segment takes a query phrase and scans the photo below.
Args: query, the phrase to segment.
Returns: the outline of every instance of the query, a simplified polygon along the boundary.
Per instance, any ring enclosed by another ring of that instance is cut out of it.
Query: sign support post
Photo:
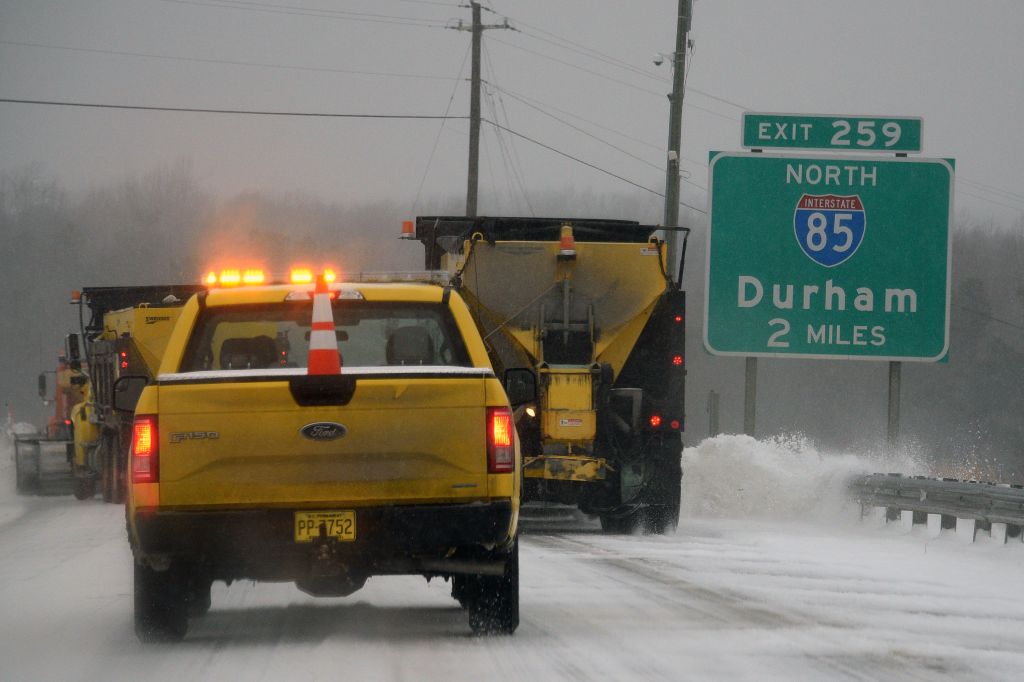
[[[887,419],[887,441],[890,448],[895,447],[899,440],[900,428],[901,384],[901,375],[902,363],[898,361],[889,361],[889,373],[888,390],[889,388]],[[901,152],[895,154],[896,158],[907,157],[907,153]]]
[[[751,437],[755,437],[756,421],[757,363],[757,356],[747,356],[745,364],[745,389],[744,412],[744,433]]]
[[[888,426],[887,437],[889,446],[893,447],[898,443],[900,428],[900,406],[901,384],[901,367],[902,363],[898,361],[889,361],[889,376],[888,387],[889,391],[888,410]]]

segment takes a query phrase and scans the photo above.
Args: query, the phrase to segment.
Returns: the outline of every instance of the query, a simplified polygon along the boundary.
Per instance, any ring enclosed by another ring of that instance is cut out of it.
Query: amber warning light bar
[[[211,287],[233,287],[250,285],[277,284],[310,284],[314,282],[315,277],[313,269],[306,267],[294,267],[289,272],[287,276],[273,277],[267,275],[262,269],[254,268],[241,269],[237,268],[227,268],[219,271],[211,270],[202,278],[202,283]],[[325,267],[321,271],[327,283],[332,283],[337,280],[338,276],[335,269],[331,267]]]

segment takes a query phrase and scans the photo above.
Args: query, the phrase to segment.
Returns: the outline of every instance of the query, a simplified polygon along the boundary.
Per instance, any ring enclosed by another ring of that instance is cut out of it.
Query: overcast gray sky
[[[468,113],[468,33],[445,29],[471,16],[459,3],[425,0],[0,0],[0,97],[130,105],[337,113],[443,115]],[[957,208],[1012,226],[1024,212],[1024,39],[1024,3],[1019,0],[697,0],[694,11],[693,41],[684,118],[684,200],[703,209],[707,151],[738,149],[742,110],[923,116],[925,155],[957,158]],[[201,186],[222,194],[248,190],[306,191],[328,200],[392,199],[412,210],[422,180],[422,197],[464,193],[467,122],[278,117],[83,109],[0,103],[0,171],[33,163],[74,190],[100,185],[186,158]],[[520,31],[489,30],[484,39],[485,117],[656,192],[662,192],[670,70],[651,63],[655,55],[673,50],[676,0],[491,0],[484,21],[499,24],[505,16]],[[635,187],[507,133],[500,138],[485,126],[480,211],[529,213],[528,198],[552,190],[643,192]],[[700,217],[684,210],[683,222]]]

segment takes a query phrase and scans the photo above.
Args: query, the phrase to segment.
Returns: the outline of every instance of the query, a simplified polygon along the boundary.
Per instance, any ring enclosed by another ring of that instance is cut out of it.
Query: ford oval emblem
[[[344,437],[347,433],[347,429],[343,424],[332,422],[315,422],[303,426],[300,430],[301,435],[307,439],[319,441],[329,441],[338,439]]]

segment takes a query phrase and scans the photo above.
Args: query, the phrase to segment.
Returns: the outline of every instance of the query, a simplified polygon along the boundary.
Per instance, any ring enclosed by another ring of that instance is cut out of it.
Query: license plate
[[[294,533],[296,542],[312,542],[323,535],[334,538],[340,541],[354,541],[356,537],[356,512],[351,510],[344,511],[295,511],[295,518]]]

